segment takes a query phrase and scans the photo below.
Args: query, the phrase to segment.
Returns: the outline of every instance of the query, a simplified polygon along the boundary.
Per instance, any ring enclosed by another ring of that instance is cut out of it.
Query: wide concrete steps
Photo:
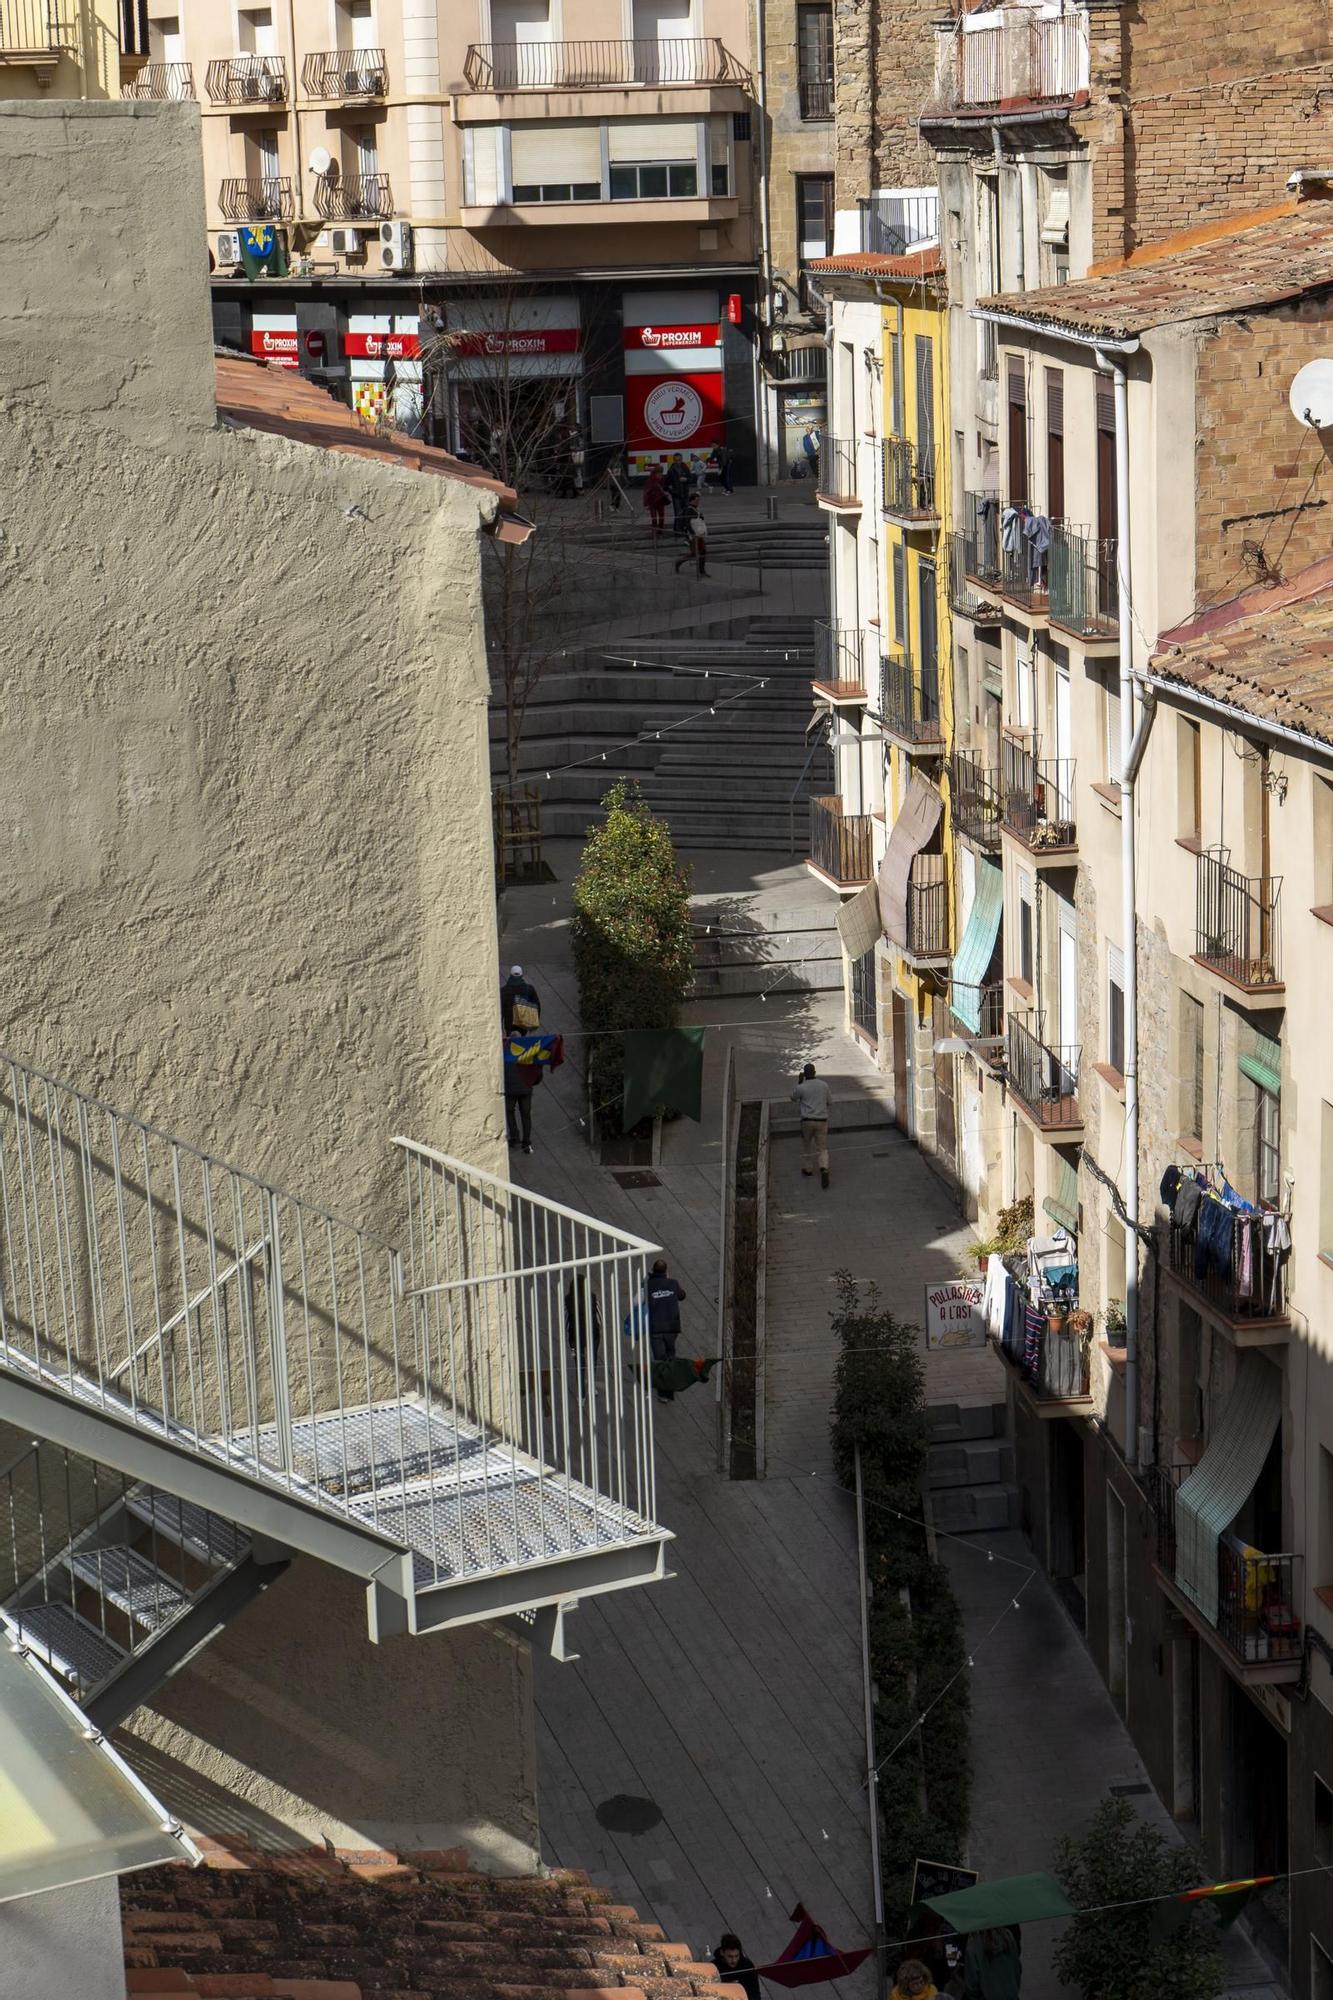
[[[1014,1450],[1007,1434],[1007,1410],[1003,1402],[982,1401],[932,1405],[927,1410],[928,1449],[925,1480],[930,1517],[936,1529],[953,1534],[994,1532],[1019,1525],[1019,1501],[1014,1479]]]
[[[695,953],[695,970],[691,998],[762,994],[772,990],[838,991],[842,985],[842,946],[834,924],[835,910],[831,902],[807,909],[759,914],[747,903],[743,925],[727,907],[698,907]]]

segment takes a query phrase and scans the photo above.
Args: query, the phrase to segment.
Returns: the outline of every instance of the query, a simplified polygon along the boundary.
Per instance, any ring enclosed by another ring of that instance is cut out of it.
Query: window
[[[1070,211],[1070,196],[1066,170],[1062,168],[1039,170],[1039,187],[1042,206],[1040,236],[1041,282],[1045,285],[1067,282]]]
[[[1107,1306],[1113,1303],[1123,1308],[1126,1290],[1126,1238],[1124,1228],[1116,1217],[1109,1216],[1105,1230],[1104,1284],[1103,1305]]]
[[[239,45],[241,53],[272,56],[277,54],[277,44],[271,8],[241,9],[237,16]]]
[[[1015,708],[1017,727],[1021,730],[1030,731],[1034,726],[1035,694],[1033,660],[1019,655],[1015,663]]]
[[[1280,1098],[1277,1093],[1262,1086],[1256,1086],[1254,1175],[1257,1199],[1275,1205],[1280,1201],[1281,1167],[1280,1142]]]
[[[276,180],[280,173],[279,133],[277,128],[261,128],[254,129],[250,137],[250,170],[254,178],[271,182]]]
[[[1333,782],[1314,773],[1313,778],[1313,845],[1314,867],[1314,907],[1333,916]]]
[[[1029,987],[1034,986],[1035,950],[1035,915],[1033,903],[1031,878],[1021,872],[1018,877],[1019,955],[1019,977]]]
[[[799,4],[796,11],[797,25],[798,87],[800,115],[804,121],[828,121],[833,113],[833,24],[831,0],[817,0],[817,4]]]
[[[346,4],[340,9],[341,23],[346,38],[340,37],[340,44],[356,50],[364,50],[376,46],[372,5],[370,0],[346,0]]]
[[[1047,368],[1045,374],[1047,447],[1046,456],[1047,513],[1052,521],[1063,520],[1065,511],[1063,409],[1063,370]]]
[[[1008,451],[1008,499],[1011,506],[1028,504],[1027,413],[1026,385],[1023,358],[1011,355],[1007,361]]]
[[[975,285],[977,298],[992,296],[1001,290],[999,258],[999,183],[996,174],[982,174],[977,179]],[[997,377],[997,329],[993,322],[979,321],[977,325],[977,363],[979,377],[993,382]]]
[[[922,560],[917,564],[918,624],[922,711],[923,719],[939,720],[937,609],[937,577],[934,563]]]
[[[1096,458],[1098,539],[1107,539],[1117,536],[1117,485],[1115,435],[1115,394],[1113,384],[1098,376],[1095,389],[1096,405]]]
[[[1178,1326],[1177,1437],[1182,1440],[1202,1440],[1204,1435],[1204,1408],[1203,1365],[1204,1347],[1202,1322],[1198,1313],[1183,1304],[1178,1308]]]
[[[1202,776],[1201,771],[1201,727],[1198,721],[1183,715],[1176,717],[1177,839],[1197,849],[1201,841]]]
[[[898,332],[890,334],[890,393],[891,399],[890,422],[891,434],[897,438],[903,436],[904,420],[904,394],[902,340]]]
[[[909,619],[907,596],[906,565],[906,552],[902,541],[896,541],[892,548],[894,637],[899,649],[906,655],[908,647]]]
[[[597,125],[556,122],[513,127],[510,136],[512,199],[515,203],[597,200],[601,198],[601,130]]]
[[[1180,1099],[1178,1123],[1181,1136],[1202,1146],[1204,1095],[1204,1004],[1183,991],[1179,996],[1179,1061],[1178,1068]]]
[[[1108,784],[1118,785],[1121,769],[1121,700],[1118,678],[1108,672],[1104,684],[1103,717],[1104,726],[1103,761],[1105,780]]]
[[[876,951],[873,945],[869,952],[851,964],[851,1009],[853,1023],[873,1042],[878,1040]]]
[[[919,475],[923,483],[929,479],[933,495],[933,467],[935,443],[933,341],[930,336],[916,336],[915,343],[916,414],[916,441]]]
[[[120,0],[120,46],[123,53],[132,56],[143,56],[149,53],[152,30],[148,19],[147,0]]]
[[[1321,1103],[1320,1203],[1319,1248],[1322,1255],[1333,1260],[1333,1106],[1326,1101]]]
[[[697,164],[680,162],[671,164],[616,164],[610,168],[610,197],[613,201],[641,199],[686,198],[697,196]]]
[[[832,246],[833,224],[833,178],[828,175],[797,175],[796,192],[798,231],[798,262],[802,264],[812,259],[829,255]]]
[[[698,159],[699,137],[697,125],[690,121],[666,119],[648,122],[616,120],[607,126],[607,147],[609,163],[609,196],[612,201],[694,197],[698,195],[699,173]],[[538,127],[536,131],[549,131],[550,127]],[[515,167],[515,181],[520,178]]]
[[[718,117],[709,121],[709,152],[710,192],[712,196],[722,198],[728,196],[731,190],[731,137],[726,117]]]
[[[377,131],[373,125],[352,128],[346,136],[350,150],[349,171],[365,180],[377,176],[379,171]]]
[[[1125,971],[1123,954],[1120,948],[1107,944],[1107,1062],[1110,1068],[1123,1076],[1125,1069]]]

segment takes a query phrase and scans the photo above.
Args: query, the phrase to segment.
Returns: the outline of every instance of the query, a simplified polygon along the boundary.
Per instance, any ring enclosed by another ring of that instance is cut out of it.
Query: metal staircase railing
[[[666,1532],[656,1524],[649,1384],[622,1371],[618,1332],[641,1295],[650,1245],[409,1141],[398,1140],[406,1165],[408,1255],[366,1231],[11,1059],[0,1057],[0,1371],[7,1414],[28,1431],[268,1538],[346,1568],[370,1584],[372,1632],[419,1630],[532,1607],[660,1575]]]

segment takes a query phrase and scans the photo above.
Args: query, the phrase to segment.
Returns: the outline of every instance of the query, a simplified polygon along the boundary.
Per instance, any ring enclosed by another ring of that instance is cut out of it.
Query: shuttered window
[[[1104,540],[1117,534],[1117,478],[1115,452],[1115,399],[1113,383],[1099,376],[1096,385],[1096,427],[1098,536]]]
[[[540,125],[514,127],[511,133],[511,175],[516,199],[522,198],[517,191],[524,186],[580,185],[601,188],[601,155],[600,126],[548,123]]]
[[[608,125],[608,149],[611,162],[646,162],[697,161],[698,131],[694,121],[655,120],[651,121],[616,121]]]
[[[1125,1017],[1124,1013],[1125,969],[1122,949],[1107,942],[1107,1060],[1110,1067],[1123,1075],[1125,1067]]]
[[[1009,474],[1008,497],[1010,505],[1028,504],[1027,408],[1024,363],[1021,357],[1009,356],[1007,365],[1008,441]]]
[[[1047,450],[1047,512],[1052,520],[1063,520],[1065,512],[1064,463],[1063,370],[1048,367],[1045,372]]]

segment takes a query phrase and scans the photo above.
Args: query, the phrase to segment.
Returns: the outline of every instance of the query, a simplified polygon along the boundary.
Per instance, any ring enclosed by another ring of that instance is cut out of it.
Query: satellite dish
[[[333,163],[331,153],[323,147],[316,147],[309,156],[309,168],[314,174],[322,176],[328,173]]]
[[[1289,392],[1289,402],[1293,415],[1302,423],[1316,430],[1333,429],[1333,358],[1319,358],[1303,366],[1295,376]]]

